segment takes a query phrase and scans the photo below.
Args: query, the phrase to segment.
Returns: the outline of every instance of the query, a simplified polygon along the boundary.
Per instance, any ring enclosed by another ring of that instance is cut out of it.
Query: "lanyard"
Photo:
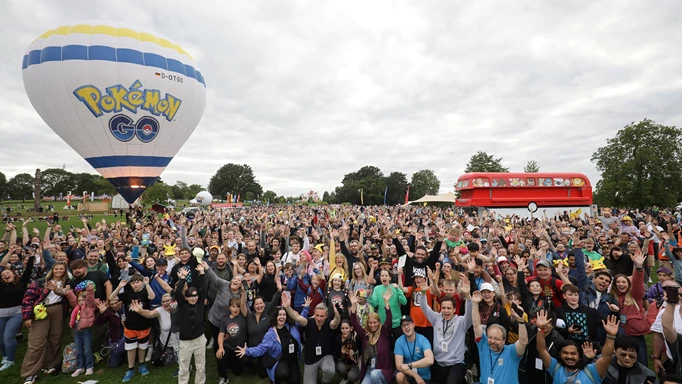
[[[415,362],[416,361],[414,356],[416,347],[416,335],[415,337],[415,341],[413,342],[413,346],[411,352],[411,362]],[[409,347],[409,341],[408,343],[408,349]],[[406,340],[407,342],[407,339]]]
[[[489,377],[493,377],[494,379],[493,372],[494,374],[494,369],[496,366],[494,363],[495,360],[498,360],[493,358],[493,353],[491,349],[490,352],[490,358],[491,362],[490,373]],[[497,358],[498,356],[498,359],[502,352],[501,352],[497,354]]]
[[[443,320],[443,339],[445,339],[446,333],[452,324],[453,321],[452,320],[448,321],[444,319]]]

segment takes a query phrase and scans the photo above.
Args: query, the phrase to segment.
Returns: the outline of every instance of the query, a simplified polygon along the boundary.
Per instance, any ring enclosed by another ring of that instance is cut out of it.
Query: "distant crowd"
[[[91,216],[80,216],[82,225],[62,227],[58,213],[42,219],[48,230],[35,229],[28,218],[5,219],[5,234],[0,243],[0,371],[15,372],[27,384],[60,372],[97,379],[94,367],[128,365],[121,382],[136,381],[135,376],[154,376],[157,366],[175,366],[178,383],[205,383],[207,352],[215,360],[220,384],[243,375],[256,375],[275,383],[432,383],[608,383],[682,383],[682,306],[682,239],[680,210],[655,208],[647,210],[603,209],[599,214],[576,216],[567,213],[529,219],[486,212],[480,216],[446,208],[418,206],[375,207],[359,206],[262,206],[238,209],[207,209],[185,215],[172,210],[159,213],[137,207],[116,213],[117,222],[94,221]],[[25,327],[28,331],[26,353],[20,358],[15,353]],[[62,340],[73,341],[62,349]]]

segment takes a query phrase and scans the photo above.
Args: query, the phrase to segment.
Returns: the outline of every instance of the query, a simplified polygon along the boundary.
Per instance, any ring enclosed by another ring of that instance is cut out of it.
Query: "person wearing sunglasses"
[[[622,335],[616,337],[615,344],[615,359],[611,359],[611,363],[610,368],[616,369],[608,369],[602,384],[620,384],[620,377],[626,377],[625,383],[654,383],[656,380],[656,374],[643,364],[638,361],[638,349],[637,340],[627,336]]]
[[[196,369],[195,378],[195,384],[205,384],[206,339],[204,335],[204,303],[207,296],[207,283],[204,274],[207,267],[205,262],[196,266],[199,276],[200,290],[193,286],[186,288],[186,279],[190,272],[186,269],[180,269],[177,274],[179,280],[176,287],[175,295],[178,305],[177,317],[180,326],[179,369],[178,384],[185,384],[189,382],[190,374],[189,367],[193,355]]]

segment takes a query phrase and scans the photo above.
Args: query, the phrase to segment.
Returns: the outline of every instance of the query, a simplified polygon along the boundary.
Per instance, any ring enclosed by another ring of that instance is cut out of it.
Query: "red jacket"
[[[85,305],[81,307],[78,303],[75,295],[71,290],[66,295],[70,303],[71,302],[75,301],[75,305],[70,317],[70,327],[73,329],[76,325],[76,321],[79,315],[77,330],[85,330],[90,328],[94,325],[96,316],[97,304],[94,298],[94,291],[90,285],[86,289],[86,301]]]
[[[623,328],[627,336],[638,336],[645,335],[650,333],[650,328],[645,315],[643,304],[644,290],[644,271],[635,269],[632,276],[631,287],[631,294],[634,300],[635,304],[628,305],[624,304],[625,296],[619,296],[618,303],[621,317],[626,319],[625,324],[623,324]],[[621,318],[621,324],[623,323]]]

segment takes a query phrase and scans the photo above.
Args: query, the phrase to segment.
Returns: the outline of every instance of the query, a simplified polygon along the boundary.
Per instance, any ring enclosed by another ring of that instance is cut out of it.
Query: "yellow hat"
[[[604,259],[602,258],[600,259],[591,261],[592,266],[594,271],[605,269],[607,269],[603,261]]]
[[[631,217],[627,215],[626,215],[622,217],[622,221],[633,221]]]
[[[164,253],[166,256],[175,255],[175,251],[176,245],[175,244],[168,246],[169,245],[164,245]]]
[[[324,253],[324,246],[323,244],[319,244],[315,246],[314,249],[318,250],[319,252]]]
[[[566,259],[561,260],[557,259],[558,260],[553,260],[553,265],[555,268],[561,263],[562,263],[566,266],[568,266],[568,260]]]

